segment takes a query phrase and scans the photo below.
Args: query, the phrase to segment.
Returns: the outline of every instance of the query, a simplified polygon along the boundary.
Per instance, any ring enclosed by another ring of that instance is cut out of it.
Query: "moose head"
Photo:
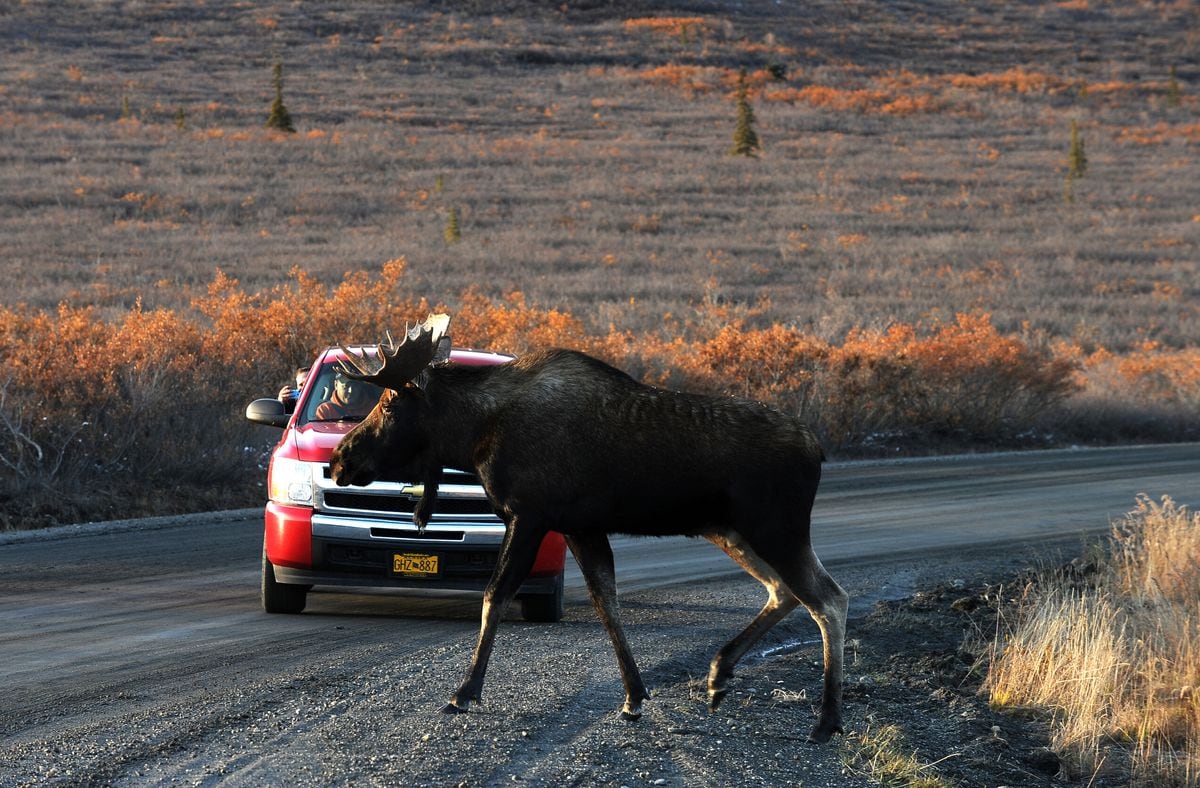
[[[347,360],[341,364],[340,372],[348,377],[384,387],[385,392],[369,415],[343,438],[332,454],[330,465],[331,477],[338,486],[369,484],[379,479],[435,482],[440,475],[440,465],[428,453],[430,438],[423,426],[422,412],[429,406],[419,380],[430,365],[449,358],[450,341],[447,331],[450,318],[444,314],[433,314],[422,323],[406,329],[406,335],[397,345],[388,334],[387,345],[379,344],[375,356],[355,352],[342,345]]]

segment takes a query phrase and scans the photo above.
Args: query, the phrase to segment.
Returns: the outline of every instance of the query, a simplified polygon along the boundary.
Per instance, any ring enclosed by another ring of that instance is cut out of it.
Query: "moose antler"
[[[422,323],[406,328],[406,335],[399,345],[395,343],[390,334],[386,332],[387,346],[378,343],[376,356],[372,358],[363,353],[357,353],[340,345],[347,359],[339,364],[339,371],[348,377],[372,383],[390,389],[399,390],[412,381],[431,363],[447,358],[450,344],[447,331],[451,316],[444,314],[432,314]]]

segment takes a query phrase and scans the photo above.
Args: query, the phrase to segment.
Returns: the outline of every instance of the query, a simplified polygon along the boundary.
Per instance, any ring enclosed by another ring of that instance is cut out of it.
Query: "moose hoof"
[[[844,734],[845,732],[841,724],[836,722],[828,723],[821,721],[811,731],[808,738],[809,742],[815,744],[824,744],[831,740],[834,733]]]
[[[622,719],[628,722],[637,722],[642,716],[642,712],[640,708],[631,708],[627,706],[622,709],[621,714]]]
[[[461,714],[468,713],[468,708],[457,706],[452,700],[441,709],[441,713],[446,714]]]
[[[710,713],[716,712],[720,704],[726,695],[728,691],[727,689],[710,689],[708,694],[709,696],[709,701],[708,705]]]

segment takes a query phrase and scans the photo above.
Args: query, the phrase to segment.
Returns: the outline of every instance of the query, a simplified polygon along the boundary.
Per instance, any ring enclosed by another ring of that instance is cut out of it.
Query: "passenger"
[[[298,400],[299,394],[307,377],[310,367],[306,366],[297,369],[294,376],[295,382],[295,386],[286,385],[280,389],[277,398],[282,402],[287,413],[293,413]]]
[[[319,404],[314,412],[315,419],[329,421],[347,418],[362,419],[374,408],[369,385],[335,373],[333,390],[329,399]]]

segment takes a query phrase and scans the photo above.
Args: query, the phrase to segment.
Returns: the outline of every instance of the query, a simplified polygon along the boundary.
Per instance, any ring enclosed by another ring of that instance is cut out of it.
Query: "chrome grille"
[[[414,485],[394,482],[376,482],[365,487],[337,487],[329,479],[329,470],[327,465],[322,468],[317,510],[333,514],[344,514],[350,516],[371,516],[392,519],[410,519],[421,497],[410,492]],[[449,520],[498,523],[476,475],[452,469],[445,469],[430,522]]]
[[[349,509],[396,514],[412,514],[420,498],[406,494],[395,495],[336,491],[325,491],[324,496],[324,509]],[[492,511],[486,499],[460,498],[441,497],[440,493],[433,514],[456,515],[483,514],[490,515]]]

